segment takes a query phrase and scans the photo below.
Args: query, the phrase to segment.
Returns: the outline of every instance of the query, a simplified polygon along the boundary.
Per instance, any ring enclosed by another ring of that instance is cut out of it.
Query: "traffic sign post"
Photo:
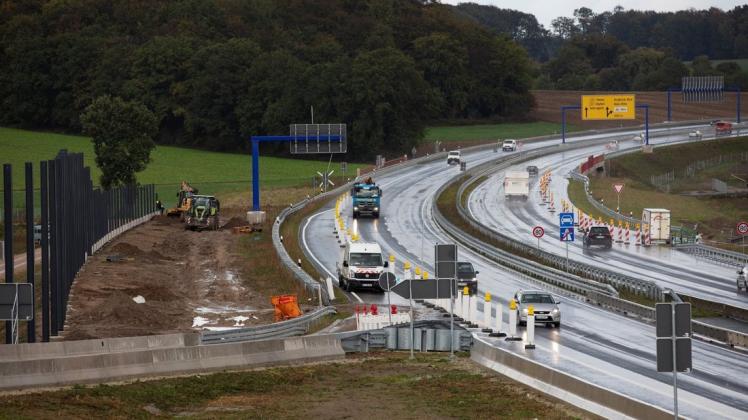
[[[736,229],[737,234],[742,236],[742,246],[744,250],[745,244],[745,238],[748,234],[748,222],[744,221],[742,221],[737,224]]]
[[[678,419],[677,376],[677,371],[684,372],[692,369],[691,348],[691,304],[682,302],[675,292],[665,290],[677,301],[666,303],[656,303],[657,372],[673,372],[674,419]]]
[[[560,240],[566,243],[566,271],[569,272],[569,242],[573,242],[575,238],[574,223],[575,223],[574,216],[575,216],[573,212],[565,212],[559,214]]]
[[[540,240],[544,235],[544,228],[540,226],[535,226],[532,232],[533,236],[537,238],[538,247],[537,245],[537,248],[539,252],[540,250]]]
[[[614,190],[616,191],[617,195],[617,212],[620,213],[620,194],[624,186],[624,184],[614,184]]]
[[[457,280],[457,244],[436,244],[434,248],[435,252],[435,277],[437,281],[442,279]],[[450,299],[450,330],[451,334],[450,349],[450,357],[454,357],[454,308],[455,288],[450,287],[449,293]]]
[[[391,316],[392,312],[391,310],[392,306],[391,301],[391,289],[395,286],[396,282],[396,277],[394,273],[388,271],[386,272],[382,272],[379,278],[378,282],[380,287],[387,292],[388,306],[390,307],[389,320],[389,325],[392,325],[392,320]],[[390,259],[394,260],[394,257]]]

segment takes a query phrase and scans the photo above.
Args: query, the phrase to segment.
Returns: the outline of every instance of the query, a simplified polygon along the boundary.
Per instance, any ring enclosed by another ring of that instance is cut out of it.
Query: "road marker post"
[[[484,307],[483,314],[484,312],[483,327],[482,332],[487,333],[491,333],[492,331],[490,324],[491,324],[491,294],[486,291],[484,299]]]
[[[505,340],[508,341],[519,341],[522,339],[519,337],[517,337],[517,304],[515,300],[511,299],[509,303],[509,333]]]
[[[637,223],[635,226],[636,228],[635,245],[637,246],[641,246],[641,225]]]
[[[527,326],[527,342],[524,347],[527,349],[535,349],[534,339],[535,319],[534,313],[534,309],[533,305],[528,305]]]
[[[471,295],[467,286],[465,286],[463,290],[464,294],[468,294],[468,315],[466,319],[468,328],[478,328],[477,321],[477,294],[475,297]]]
[[[494,337],[505,337],[506,335],[505,333],[501,332],[502,328],[502,316],[503,318],[502,311],[502,307],[501,303],[497,301],[496,304],[496,332],[489,333],[489,336]]]
[[[630,223],[628,222],[626,222],[625,227],[626,231],[625,234],[624,243],[625,245],[629,245],[630,243],[630,232],[631,234]]]

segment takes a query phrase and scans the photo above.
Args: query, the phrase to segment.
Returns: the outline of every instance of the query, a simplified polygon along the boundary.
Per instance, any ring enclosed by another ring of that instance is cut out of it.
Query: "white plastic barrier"
[[[373,315],[372,313],[364,314],[360,313],[356,315],[357,326],[357,330],[361,331],[364,330],[371,330],[383,328],[392,325],[401,324],[410,322],[410,313],[387,314],[389,313]],[[392,323],[390,323],[390,315],[391,317]]]

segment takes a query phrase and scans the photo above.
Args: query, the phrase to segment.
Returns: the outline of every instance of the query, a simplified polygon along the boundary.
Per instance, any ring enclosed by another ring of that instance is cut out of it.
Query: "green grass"
[[[521,123],[483,124],[475,125],[453,126],[439,126],[427,127],[425,135],[424,142],[432,142],[436,140],[447,142],[476,141],[487,140],[494,141],[498,139],[513,138],[523,138],[555,134],[560,134],[561,125],[554,123],[539,121],[540,122]],[[571,125],[567,125],[568,132],[580,130],[578,128]]]
[[[384,409],[389,418],[480,418],[495,417],[491,412],[507,418],[593,418],[589,414],[537,392],[511,379],[479,366],[462,354],[451,361],[444,353],[418,353],[414,360],[409,360],[407,352],[347,355],[345,361],[238,372],[225,372],[117,385],[77,386],[62,390],[0,397],[0,419],[95,418],[149,418],[153,417],[230,418],[348,418],[371,417]]]
[[[244,191],[251,189],[251,157],[247,154],[214,152],[167,146],[157,146],[151,154],[151,161],[146,169],[137,175],[138,182],[145,184],[157,184],[157,191],[166,204],[171,204],[181,181],[186,179],[202,193],[217,194],[221,192]],[[94,183],[98,184],[100,172],[95,164],[92,144],[89,137],[4,128],[0,128],[0,162],[13,164],[13,185],[16,190],[24,187],[24,162],[30,161],[35,164],[35,184],[38,188],[38,161],[54,158],[60,149],[66,149],[71,152],[83,152],[86,166],[91,167]],[[260,180],[263,188],[311,185],[312,176],[327,169],[328,159],[318,161],[262,156],[260,160]],[[337,176],[341,173],[339,163],[340,157],[335,156],[331,167]],[[348,164],[347,176],[355,175],[356,169],[366,165]],[[16,202],[22,202],[22,195],[18,195]]]

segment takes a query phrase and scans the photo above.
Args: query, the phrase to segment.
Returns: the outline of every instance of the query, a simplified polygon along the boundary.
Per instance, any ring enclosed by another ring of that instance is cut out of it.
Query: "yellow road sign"
[[[635,95],[582,95],[581,112],[582,120],[607,120],[636,119],[635,111],[636,107]]]

